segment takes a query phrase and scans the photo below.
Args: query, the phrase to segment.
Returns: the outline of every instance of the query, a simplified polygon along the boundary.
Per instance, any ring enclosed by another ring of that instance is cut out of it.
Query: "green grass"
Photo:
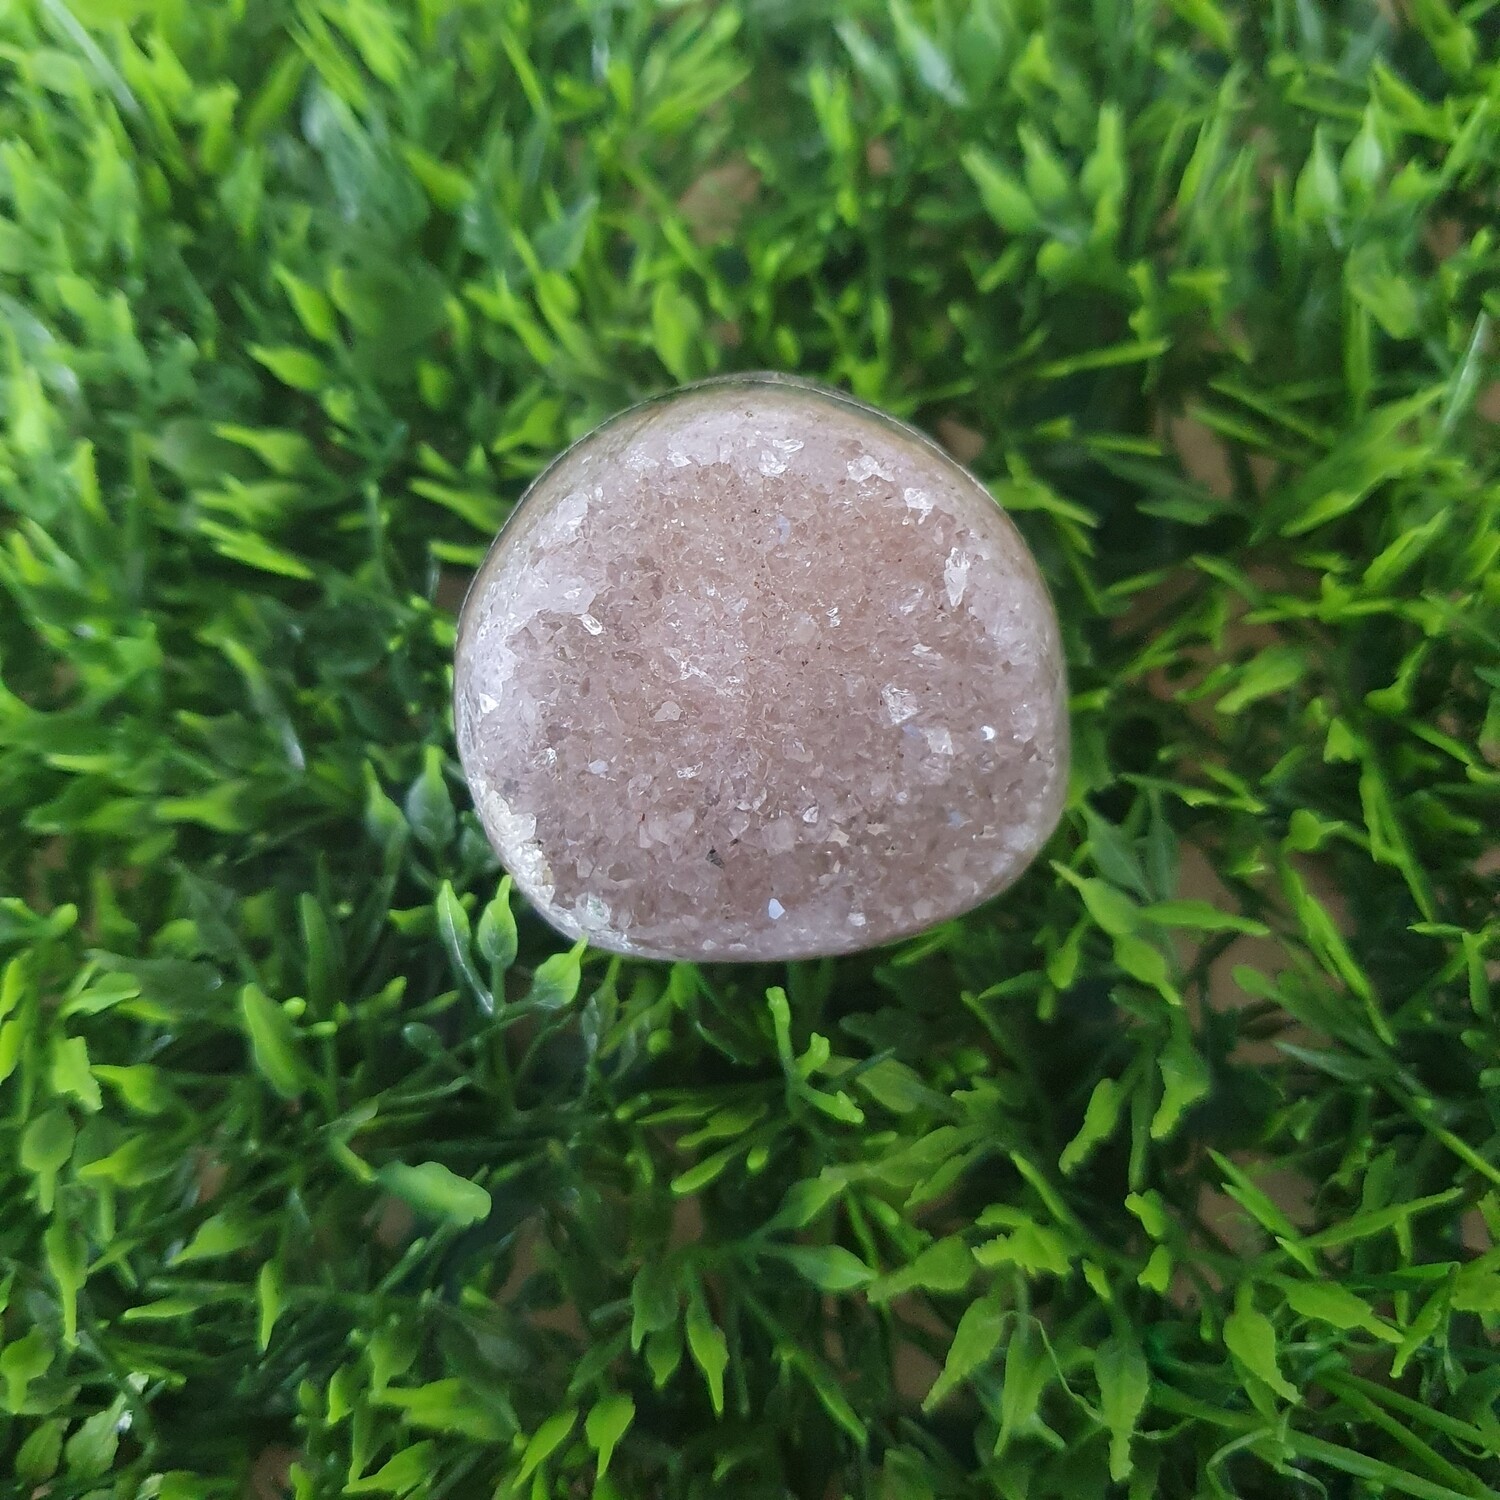
[[[295,1452],[294,1494],[608,1500],[1484,1496],[1500,1485],[1500,1052],[1495,835],[1500,822],[1499,9],[1493,0],[946,0],[12,0],[0,28],[0,1472],[3,1497],[231,1497]],[[1034,871],[988,911],[890,951],[828,965],[703,970],[568,953],[502,884],[454,766],[448,706],[454,599],[510,505],[558,447],[631,399],[713,372],[770,366],[822,378],[979,449],[973,464],[1022,525],[1056,592],[1071,664],[1077,764],[1067,819]]]

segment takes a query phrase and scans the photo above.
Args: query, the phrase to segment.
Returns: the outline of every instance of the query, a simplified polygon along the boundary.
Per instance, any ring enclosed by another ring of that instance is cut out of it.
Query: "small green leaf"
[[[415,1362],[419,1351],[416,1341],[409,1330],[393,1319],[371,1334],[365,1353],[370,1369],[370,1390],[379,1397],[392,1382],[406,1374]]]
[[[1291,1403],[1299,1402],[1298,1392],[1283,1376],[1278,1364],[1275,1330],[1269,1319],[1254,1306],[1252,1285],[1242,1282],[1237,1298],[1235,1310],[1225,1320],[1223,1334],[1225,1346],[1243,1370],[1261,1381],[1284,1400]]]
[[[510,903],[513,878],[507,874],[501,881],[496,896],[485,906],[476,929],[476,942],[480,953],[490,966],[492,975],[503,975],[514,964],[518,943],[517,927]]]
[[[1226,1178],[1224,1191],[1244,1208],[1270,1235],[1287,1242],[1296,1242],[1299,1238],[1298,1231],[1291,1221],[1269,1196],[1260,1189],[1247,1174],[1227,1158],[1211,1148],[1208,1154]]]
[[[683,1197],[695,1194],[719,1178],[742,1149],[738,1143],[710,1155],[672,1179],[670,1186],[674,1196]]]
[[[1416,1215],[1450,1204],[1463,1195],[1463,1188],[1453,1187],[1437,1193],[1380,1208],[1361,1211],[1302,1240],[1305,1249],[1324,1249],[1335,1248],[1394,1229],[1398,1231]]]
[[[427,746],[424,752],[423,770],[410,787],[405,802],[406,819],[417,839],[433,854],[440,853],[450,845],[456,833],[457,817],[444,773],[444,758],[437,746]]]
[[[794,1346],[780,1353],[801,1372],[830,1418],[862,1449],[867,1441],[867,1428],[854,1410],[835,1376],[821,1360]]]
[[[951,106],[963,107],[968,101],[948,56],[918,24],[906,0],[888,0],[890,13],[895,26],[898,45],[923,86]]]
[[[1064,1149],[1059,1159],[1059,1170],[1066,1176],[1077,1170],[1101,1143],[1112,1134],[1118,1121],[1125,1094],[1117,1080],[1105,1078],[1097,1082],[1090,1096],[1079,1131]]]
[[[1200,31],[1220,50],[1228,52],[1233,44],[1233,32],[1228,18],[1215,0],[1170,0],[1170,4],[1175,11]]]
[[[462,205],[472,191],[471,185],[465,175],[410,143],[405,143],[401,150],[408,165],[436,206],[450,212]]]
[[[9,1078],[18,1066],[29,1028],[27,1012],[0,1023],[0,1084]]]
[[[336,333],[335,317],[331,304],[325,294],[309,283],[296,276],[280,263],[273,266],[273,272],[285,291],[301,324],[307,333],[321,342],[332,342]]]
[[[634,1401],[628,1394],[615,1392],[602,1397],[591,1409],[586,1420],[585,1431],[588,1442],[598,1453],[597,1472],[601,1477],[607,1472],[615,1449],[632,1423],[636,1410]]]
[[[681,1329],[674,1323],[668,1327],[657,1330],[646,1337],[644,1347],[645,1363],[652,1376],[653,1384],[658,1391],[663,1390],[681,1365],[684,1352],[684,1346]]]
[[[1251,704],[1286,691],[1300,681],[1306,670],[1306,659],[1301,649],[1291,646],[1267,647],[1232,675],[1233,687],[1222,695],[1215,704],[1216,712],[1228,716],[1238,714]]]
[[[71,1479],[87,1482],[101,1479],[113,1465],[118,1448],[122,1429],[121,1420],[126,1408],[126,1399],[122,1395],[114,1403],[90,1416],[67,1441],[64,1450],[64,1465]]]
[[[570,1004],[577,995],[581,981],[581,958],[587,943],[581,939],[572,949],[551,955],[538,966],[533,975],[532,982],[525,998],[527,1002],[546,1010],[558,1010]]]
[[[306,437],[299,433],[281,429],[244,427],[233,424],[215,424],[213,431],[215,436],[249,449],[255,453],[268,468],[281,475],[294,475],[309,467],[312,461],[312,449]]]
[[[30,1122],[21,1136],[20,1159],[22,1167],[36,1177],[39,1205],[44,1213],[51,1213],[57,1175],[71,1157],[76,1139],[76,1129],[67,1111],[59,1107],[54,1107]]]
[[[400,845],[407,835],[409,826],[403,813],[387,795],[370,764],[366,762],[363,768],[365,786],[364,827],[371,840],[388,853]]]
[[[1443,1285],[1428,1297],[1411,1321],[1393,1357],[1391,1369],[1391,1379],[1400,1379],[1410,1362],[1436,1333],[1449,1309],[1450,1295],[1448,1286]]]
[[[341,992],[341,971],[344,967],[334,925],[318,900],[309,893],[302,893],[298,905],[302,938],[307,951],[307,990],[309,1003],[320,1011],[330,1005]]]
[[[381,1167],[376,1178],[384,1188],[401,1198],[420,1214],[461,1226],[477,1223],[488,1217],[492,1208],[491,1194],[480,1185],[456,1174],[439,1162],[429,1161],[414,1166],[397,1162]]]
[[[1209,1094],[1212,1086],[1212,1077],[1205,1062],[1192,1045],[1191,1037],[1185,1027],[1176,1028],[1158,1061],[1164,1092],[1151,1121],[1150,1134],[1153,1140],[1167,1139],[1173,1133],[1186,1111]]]
[[[1127,186],[1127,164],[1123,138],[1124,128],[1120,109],[1112,104],[1104,104],[1099,113],[1095,147],[1084,166],[1080,180],[1085,195],[1095,205],[1094,234],[1096,239],[1112,242],[1119,227],[1121,210]]]
[[[1000,1402],[1001,1421],[993,1451],[997,1457],[1004,1453],[1016,1436],[1034,1426],[1041,1397],[1056,1371],[1047,1353],[1034,1318],[1023,1315],[1018,1317],[1007,1345]]]
[[[853,19],[845,18],[835,22],[835,30],[848,53],[856,71],[867,83],[879,99],[890,105],[900,96],[901,85],[896,72],[884,48],[876,44],[870,37]]]
[[[715,1414],[722,1417],[724,1405],[723,1381],[729,1358],[726,1337],[712,1319],[701,1289],[694,1285],[688,1297],[685,1320],[685,1328],[689,1350],[705,1378]]]
[[[1040,214],[1019,179],[1005,168],[980,146],[972,145],[963,150],[960,157],[961,163],[978,188],[981,202],[988,215],[1003,229],[1012,234],[1026,234],[1040,227]]]
[[[490,1443],[511,1439],[515,1428],[493,1401],[481,1404],[479,1398],[456,1376],[415,1387],[388,1387],[377,1398],[382,1405],[398,1409],[407,1425],[421,1429],[459,1435]]]
[[[921,1108],[946,1107],[946,1098],[927,1086],[915,1070],[893,1058],[886,1058],[861,1071],[857,1078],[857,1085],[891,1113],[905,1115]]]
[[[1389,1342],[1400,1344],[1401,1332],[1377,1316],[1369,1304],[1346,1288],[1333,1282],[1314,1282],[1283,1279],[1277,1282],[1289,1305],[1299,1316],[1324,1322],[1344,1330],[1361,1328]]]
[[[1165,339],[1131,341],[1047,362],[1036,369],[1035,374],[1039,379],[1058,380],[1070,377],[1085,371],[1112,368],[1123,365],[1148,362],[1156,359],[1170,348],[1170,341]],[[1051,241],[1044,251],[1059,245],[1057,241]],[[1036,508],[1056,509],[1051,503]]]
[[[399,1450],[374,1473],[344,1486],[343,1495],[382,1494],[405,1495],[426,1484],[432,1476],[437,1456],[437,1443],[429,1438]]]
[[[1216,908],[1209,903],[1200,900],[1181,899],[1158,902],[1146,907],[1143,912],[1146,919],[1160,926],[1208,931],[1232,931],[1254,936],[1266,936],[1271,931],[1264,923]]]
[[[31,1383],[45,1374],[53,1364],[55,1353],[52,1343],[41,1328],[33,1327],[0,1349],[0,1379],[5,1385],[5,1408],[12,1413],[19,1412],[25,1403]]]
[[[84,1037],[57,1036],[53,1041],[50,1080],[53,1089],[59,1096],[73,1098],[86,1112],[95,1113],[102,1107],[102,1099],[98,1083],[91,1070],[89,1051]]]
[[[764,1227],[764,1232],[768,1233],[780,1230],[799,1230],[811,1224],[842,1192],[842,1186],[835,1178],[819,1177],[792,1183],[774,1217]]]
[[[1157,1245],[1137,1278],[1139,1285],[1160,1295],[1164,1295],[1169,1287],[1174,1266],[1173,1256],[1166,1245]]]
[[[273,1260],[263,1264],[257,1275],[256,1296],[258,1310],[257,1345],[263,1354],[269,1346],[272,1334],[284,1307],[284,1279],[280,1265]]]
[[[741,1145],[745,1133],[767,1114],[767,1107],[764,1101],[749,1101],[717,1110],[706,1120],[701,1128],[681,1138],[679,1145],[684,1149],[693,1149],[707,1142],[727,1138]]]
[[[1492,1251],[1489,1263],[1478,1261],[1461,1267],[1454,1277],[1451,1288],[1451,1305],[1456,1311],[1480,1314],[1500,1313],[1500,1273],[1494,1268]]]
[[[1409,339],[1417,333],[1422,323],[1421,306],[1417,288],[1411,279],[1394,271],[1378,247],[1368,246],[1356,251],[1347,265],[1346,278],[1351,296],[1365,308],[1391,339]]]
[[[647,1336],[665,1329],[674,1324],[678,1315],[679,1299],[678,1289],[667,1268],[658,1260],[648,1260],[641,1266],[632,1283],[631,1300],[632,1312],[631,1347],[638,1350]]]
[[[865,1286],[873,1279],[874,1274],[867,1265],[850,1251],[838,1245],[820,1246],[773,1246],[767,1248],[767,1253],[787,1262],[812,1285],[825,1292],[842,1292]]]
[[[1110,1475],[1114,1483],[1124,1483],[1132,1473],[1131,1444],[1139,1418],[1145,1407],[1150,1385],[1149,1369],[1140,1347],[1130,1335],[1116,1334],[1098,1348],[1095,1358],[1095,1371],[1100,1391],[1101,1409],[1111,1435],[1110,1454]]]
[[[77,1337],[77,1297],[87,1278],[87,1244],[82,1234],[62,1219],[53,1219],[43,1237],[46,1266],[58,1290],[63,1316],[63,1335],[66,1343],[73,1344]]]
[[[121,1098],[129,1108],[143,1115],[159,1115],[172,1107],[173,1098],[160,1070],[152,1065],[143,1063],[124,1066],[97,1064],[92,1068],[96,1077],[118,1090]]]
[[[698,367],[698,351],[701,346],[702,315],[696,303],[684,295],[667,279],[657,283],[652,305],[652,325],[654,348],[668,372],[680,384],[702,372]]]
[[[924,1412],[932,1410],[954,1389],[988,1361],[999,1344],[1007,1318],[999,1293],[992,1293],[969,1306],[958,1323],[941,1372],[922,1404]]]
[[[1159,992],[1173,1005],[1181,1005],[1181,996],[1171,981],[1168,959],[1162,949],[1141,936],[1127,933],[1115,937],[1113,941],[1114,960],[1126,975]]]
[[[127,1323],[177,1323],[204,1307],[206,1299],[198,1293],[188,1293],[180,1298],[158,1298],[153,1302],[139,1302],[123,1311],[119,1316]]]
[[[1097,878],[1084,878],[1076,882],[1088,913],[1103,931],[1114,937],[1125,936],[1136,932],[1140,921],[1140,911],[1135,902],[1121,890]]]
[[[284,1009],[269,999],[256,985],[248,984],[241,991],[240,1001],[242,1018],[250,1041],[255,1067],[281,1097],[289,1100],[298,1098],[307,1086],[307,1071],[294,1028]]]
[[[435,902],[438,930],[455,977],[487,1006],[493,1004],[492,996],[474,968],[471,955],[471,930],[469,918],[457,897],[450,882],[443,880]]]
[[[972,1278],[976,1265],[974,1256],[966,1242],[959,1236],[955,1235],[939,1240],[922,1251],[910,1264],[880,1278],[872,1284],[869,1294],[872,1301],[885,1301],[916,1288],[947,1294],[962,1291]]]
[[[1097,813],[1087,802],[1079,808],[1088,830],[1087,852],[1099,873],[1115,886],[1133,893],[1143,900],[1149,899],[1151,892],[1144,868],[1132,842],[1123,830]]]
[[[1171,1222],[1165,1201],[1157,1190],[1151,1189],[1143,1193],[1130,1193],[1125,1200],[1125,1207],[1137,1217],[1148,1234],[1155,1240],[1166,1239]]]
[[[1074,1253],[1067,1240],[1056,1230],[1020,1217],[1010,1234],[982,1243],[974,1248],[973,1255],[978,1265],[988,1268],[1004,1265],[1014,1265],[1031,1275],[1065,1276],[1071,1268]]]
[[[857,1125],[863,1124],[865,1117],[863,1110],[842,1090],[831,1093],[805,1086],[799,1090],[801,1098],[827,1116],[846,1124]]]
[[[1072,184],[1068,169],[1042,133],[1031,125],[1022,125],[1017,134],[1023,149],[1025,181],[1029,195],[1044,211],[1055,211],[1064,207],[1072,193]]]
[[[289,346],[271,347],[252,345],[249,351],[253,358],[263,365],[282,383],[294,389],[305,392],[319,392],[328,384],[328,372],[322,361],[308,352]]]
[[[1324,129],[1320,125],[1314,133],[1314,145],[1297,180],[1294,195],[1294,204],[1298,219],[1305,227],[1322,224],[1339,213],[1342,205],[1342,196],[1337,170],[1328,147]]]
[[[578,1413],[576,1408],[567,1408],[551,1416],[539,1427],[526,1444],[517,1478],[518,1483],[525,1481],[565,1442],[572,1432],[577,1420]]]
[[[15,1463],[17,1477],[26,1483],[35,1486],[50,1478],[56,1473],[61,1459],[66,1422],[61,1419],[49,1419],[36,1427],[25,1440],[17,1452]],[[0,1366],[4,1357],[0,1356]]]
[[[254,1242],[261,1230],[251,1221],[232,1212],[213,1215],[202,1223],[189,1242],[174,1258],[174,1264],[221,1257],[241,1251]]]

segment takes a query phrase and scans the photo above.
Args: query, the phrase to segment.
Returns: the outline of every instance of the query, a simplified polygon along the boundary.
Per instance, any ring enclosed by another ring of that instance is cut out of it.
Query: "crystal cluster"
[[[1052,832],[1063,802],[1068,746],[1064,671],[1055,612],[1035,564],[1015,527],[974,477],[918,433],[844,396],[796,382],[751,377],[694,386],[619,415],[574,445],[539,479],[502,531],[472,586],[461,620],[454,678],[460,758],[489,838],[531,903],[557,928],[612,951],[665,958],[764,960],[842,953],[888,942],[968,910],[1014,881]]]

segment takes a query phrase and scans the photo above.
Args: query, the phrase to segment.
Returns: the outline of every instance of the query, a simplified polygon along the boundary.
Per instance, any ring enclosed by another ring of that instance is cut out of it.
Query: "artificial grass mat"
[[[1500,1485],[1500,1063],[1494,1007],[1500,711],[1495,316],[1500,310],[1500,10],[1493,1],[729,0],[17,0],[0,12],[0,320],[4,324],[0,670],[0,1467],[5,1497],[213,1497],[279,1493],[464,1497],[1469,1497]],[[942,435],[1015,513],[1056,591],[1071,662],[1076,766],[1066,824],[1028,877],[987,911],[889,951],[836,963],[700,971],[564,950],[502,884],[455,770],[447,699],[455,598],[509,505],[558,447],[625,402],[694,376],[755,367],[831,380]]]

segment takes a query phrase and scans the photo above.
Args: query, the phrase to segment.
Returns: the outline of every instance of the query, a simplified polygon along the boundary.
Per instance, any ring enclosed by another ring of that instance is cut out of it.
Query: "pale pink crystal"
[[[460,756],[487,834],[526,896],[554,927],[611,951],[662,958],[764,960],[842,953],[886,943],[971,909],[1015,880],[1053,831],[1063,802],[1068,746],[1064,669],[1055,610],[1018,531],[979,482],[922,435],[847,397],[792,381],[747,377],[692,387],[624,413],[577,442],[538,480],[490,550],[462,611],[454,672]]]

